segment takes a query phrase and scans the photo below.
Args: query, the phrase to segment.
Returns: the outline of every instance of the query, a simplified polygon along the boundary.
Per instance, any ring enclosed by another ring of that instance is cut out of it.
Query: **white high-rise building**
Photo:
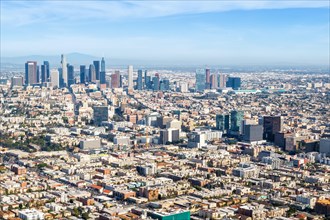
[[[133,80],[133,67],[134,66],[130,65],[128,67],[128,88],[129,90],[133,90],[134,89]]]
[[[60,75],[58,70],[54,69],[55,70],[51,70],[51,73],[50,76],[53,89],[55,87],[60,88]]]
[[[67,64],[66,59],[64,54],[61,55],[62,72],[63,81],[66,87],[68,84],[68,79],[67,68]]]

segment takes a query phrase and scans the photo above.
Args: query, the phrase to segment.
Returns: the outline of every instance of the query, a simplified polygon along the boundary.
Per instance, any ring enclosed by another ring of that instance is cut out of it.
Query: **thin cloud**
[[[24,2],[20,1],[3,1],[1,5],[1,23],[10,25],[21,26],[38,23],[49,23],[60,20],[65,21],[84,21],[92,19],[100,19],[114,21],[121,19],[153,18],[180,15],[219,12],[235,10],[281,9],[290,8],[314,8],[329,7],[329,1],[262,1],[257,1],[78,1],[28,1]]]

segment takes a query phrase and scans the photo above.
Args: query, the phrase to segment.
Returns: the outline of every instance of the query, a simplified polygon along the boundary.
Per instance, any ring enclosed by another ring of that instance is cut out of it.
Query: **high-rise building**
[[[211,88],[210,73],[210,69],[205,69],[205,78],[206,84],[205,85],[205,89],[210,89]]]
[[[212,74],[210,78],[210,86],[211,84],[210,88],[213,89],[217,89],[218,87],[218,74],[214,73],[216,74]]]
[[[143,74],[142,70],[138,70],[137,86],[137,90],[143,90]]]
[[[24,85],[24,78],[20,76],[21,77],[15,77],[15,76],[11,78],[11,87],[17,86],[21,86],[20,87]]]
[[[25,64],[25,85],[30,85],[37,84],[38,82],[38,70],[37,62],[35,61],[27,61]]]
[[[231,111],[230,118],[230,131],[235,133],[236,132],[241,133],[243,128],[242,127],[242,122],[244,118],[244,113],[243,111],[239,111],[233,110],[235,111]]]
[[[273,142],[275,138],[275,134],[282,131],[282,117],[280,116],[264,116],[263,121],[263,138],[266,140],[271,141]]]
[[[120,88],[121,86],[121,76],[119,71],[115,71],[115,73],[111,75],[111,88]]]
[[[228,114],[223,114],[221,115],[216,115],[216,129],[217,129],[223,132],[223,133],[227,133],[229,131],[230,127],[230,115]]]
[[[254,124],[247,124],[245,125],[244,126],[244,131],[243,140],[246,141],[250,142],[259,141],[263,140],[263,127],[262,125]]]
[[[218,77],[218,87],[222,89],[226,87],[227,77],[225,74],[219,74]]]
[[[102,57],[101,64],[100,79],[100,84],[105,84],[106,82],[106,75],[105,62],[104,57]]]
[[[203,92],[205,88],[206,81],[206,77],[205,70],[203,69],[197,69],[196,72],[196,82],[195,87],[197,88],[195,88],[197,92]]]
[[[60,88],[61,86],[60,72],[57,70],[51,70],[50,75],[50,80],[53,88]]]
[[[229,77],[227,82],[226,85],[227,87],[231,87],[232,89],[237,90],[241,87],[241,78],[237,77]]]
[[[67,66],[67,62],[64,54],[61,55],[62,72],[63,81],[64,85],[62,86],[66,86],[68,85],[68,81]]]
[[[128,67],[128,90],[134,90],[133,77],[133,67],[134,66],[130,65]]]
[[[86,81],[86,66],[84,65],[80,65],[80,83],[84,84]]]
[[[103,123],[101,122],[107,122],[108,120],[109,114],[108,110],[108,106],[94,106],[93,109],[93,120],[95,125],[99,126]]]
[[[89,67],[89,82],[94,82],[95,84],[96,80],[96,72],[95,67],[92,63]]]
[[[49,63],[48,61],[44,61],[43,65],[41,65],[41,83],[44,83],[49,81],[50,73],[49,67]]]
[[[153,90],[155,91],[159,91],[160,87],[160,78],[158,73],[157,72],[153,78]]]
[[[145,89],[150,89],[151,78],[152,77],[148,76],[148,72],[146,69],[144,72],[144,85]]]
[[[100,80],[100,61],[93,61],[93,64],[95,68],[95,72],[96,76],[95,78],[96,80],[94,81],[99,80]]]
[[[69,87],[73,84],[75,83],[74,72],[74,67],[73,65],[69,65],[68,63],[67,67],[68,75],[68,82],[67,87]]]
[[[170,89],[170,83],[168,79],[163,79],[160,84],[160,90],[163,91],[169,91]]]

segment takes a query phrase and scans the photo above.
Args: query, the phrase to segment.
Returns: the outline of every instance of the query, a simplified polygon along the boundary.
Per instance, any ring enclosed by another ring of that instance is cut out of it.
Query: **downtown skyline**
[[[191,2],[169,1],[163,2],[99,1],[93,2],[85,1],[78,5],[74,2],[54,1],[41,2],[35,1],[26,2],[22,1],[1,1],[1,57],[13,57],[39,54],[44,55],[55,55],[63,53],[79,52],[99,57],[103,56],[116,59],[138,60],[142,63],[147,64],[221,65],[329,65],[329,1],[251,1]]]

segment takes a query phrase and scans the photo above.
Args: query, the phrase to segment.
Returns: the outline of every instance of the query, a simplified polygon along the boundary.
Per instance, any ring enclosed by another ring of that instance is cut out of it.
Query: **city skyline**
[[[183,2],[175,1],[161,2],[125,1],[121,2],[85,1],[78,5],[71,1],[67,2],[61,1],[41,2],[1,1],[1,57],[12,57],[36,54],[53,55],[77,51],[99,57],[109,57],[117,59],[140,60],[146,64],[156,62],[157,64],[214,65],[329,65],[329,1],[260,1]]]

